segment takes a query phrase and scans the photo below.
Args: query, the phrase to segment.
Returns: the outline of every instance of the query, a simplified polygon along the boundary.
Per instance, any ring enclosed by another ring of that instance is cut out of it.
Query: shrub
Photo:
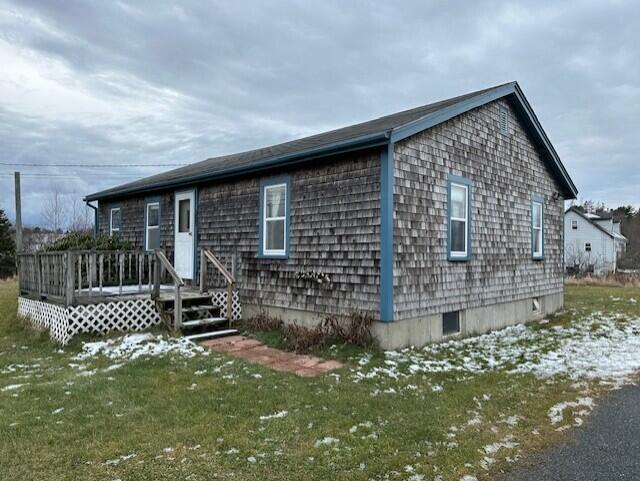
[[[132,243],[122,240],[117,236],[110,236],[103,234],[95,236],[89,233],[81,232],[72,232],[45,247],[46,251],[90,250],[127,250],[132,248]]]
[[[13,276],[15,273],[15,261],[16,247],[12,236],[11,225],[6,215],[2,209],[0,209],[0,279],[2,279]]]
[[[328,343],[330,337],[322,323],[312,328],[306,327],[293,323],[291,324],[283,324],[282,329],[288,349],[298,352],[303,352],[322,347]]]
[[[306,327],[295,323],[285,324],[280,318],[272,316],[263,311],[257,315],[242,321],[242,326],[248,330],[265,332],[279,330],[283,333],[287,348],[297,352],[323,347],[331,340],[367,347],[373,345],[373,339],[370,328],[374,320],[370,314],[355,312],[346,317],[332,316],[326,317],[323,322],[314,327]]]
[[[372,316],[367,313],[354,312],[345,318],[340,318],[336,316],[328,316],[323,322],[324,327],[331,336],[348,343],[364,347],[371,346],[373,339],[371,333],[370,328],[374,320]]]
[[[249,330],[258,331],[263,331],[267,332],[281,329],[283,325],[283,321],[277,317],[271,316],[263,310],[260,313],[250,318],[242,319],[241,326]]]

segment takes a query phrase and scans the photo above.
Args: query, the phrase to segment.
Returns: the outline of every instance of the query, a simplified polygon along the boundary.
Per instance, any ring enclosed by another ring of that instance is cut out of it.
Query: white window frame
[[[469,186],[465,184],[452,181],[451,184],[451,210],[449,220],[449,226],[450,238],[449,240],[450,244],[449,249],[451,258],[464,258],[468,257],[469,247],[468,243],[469,241],[469,235],[468,231],[469,227]],[[465,194],[464,201],[466,217],[463,218],[453,217],[453,190],[457,187],[464,189]],[[464,239],[465,251],[453,251],[453,229],[452,227],[453,221],[464,222],[465,227],[464,234]]]
[[[159,230],[160,226],[160,206],[159,202],[151,202],[146,204],[145,219],[145,250],[149,250],[149,230],[152,229]],[[149,207],[157,207],[158,211],[158,226],[149,226]]]
[[[266,185],[263,188],[263,202],[262,237],[263,255],[268,256],[282,256],[286,255],[287,245],[287,195],[287,185],[286,181],[281,183]],[[267,217],[267,205],[268,191],[274,189],[280,189],[281,187],[284,191],[284,216]],[[267,249],[267,223],[270,221],[283,221],[283,249]]]
[[[589,253],[592,252],[593,247],[591,242],[585,242],[584,245],[584,251]],[[587,247],[588,245],[589,249],[587,249]]]
[[[532,203],[532,226],[533,236],[536,236],[538,241],[539,250],[535,251],[535,242],[533,242],[532,249],[532,254],[534,258],[542,258],[544,250],[543,244],[544,222],[544,205],[542,202],[534,200]],[[536,226],[534,223],[535,216],[534,213],[537,206],[540,210],[540,225]]]
[[[578,221],[576,220],[572,220],[572,230],[578,230]]]
[[[109,230],[111,236],[115,233],[119,233],[120,231],[122,221],[122,217],[121,208],[119,207],[112,207],[110,210],[109,219],[109,223],[110,228]],[[120,224],[118,228],[114,228],[113,223],[113,215],[114,211],[118,211],[120,214]]]

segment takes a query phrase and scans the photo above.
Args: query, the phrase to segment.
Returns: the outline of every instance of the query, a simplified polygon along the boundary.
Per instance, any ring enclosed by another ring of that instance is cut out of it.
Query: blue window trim
[[[257,257],[263,259],[288,259],[290,250],[290,214],[291,192],[291,181],[290,176],[286,175],[287,176],[272,177],[261,180],[260,184],[258,230],[258,252]],[[264,239],[263,235],[264,217],[264,194],[266,187],[285,183],[286,187],[285,212],[285,236],[284,243],[285,245],[284,254],[264,254]]]
[[[153,197],[149,197],[145,198],[144,205],[144,219],[143,240],[143,244],[144,250],[147,250],[147,223],[148,205],[156,203],[158,204],[158,208],[159,230],[161,229],[161,217],[162,213],[161,204],[161,199],[158,195]]]
[[[473,215],[472,208],[472,183],[470,179],[460,176],[449,174],[448,178],[447,201],[447,259],[452,262],[464,262],[472,260],[472,219]],[[467,229],[467,247],[465,256],[458,256],[452,255],[451,246],[451,204],[452,184],[464,185],[468,188],[467,203],[468,222]]]
[[[115,209],[119,209],[120,211],[120,226],[118,232],[115,234],[119,235],[122,229],[123,221],[123,214],[122,216],[123,211],[120,203],[111,203],[113,204],[109,204],[108,217],[108,230],[109,236],[113,236],[112,229],[112,210]]]
[[[534,260],[544,260],[545,254],[545,224],[544,220],[545,216],[545,210],[544,197],[534,193],[531,197],[531,258]],[[541,253],[536,255],[534,251],[534,243],[535,237],[533,222],[533,216],[534,204],[537,203],[541,205],[542,228],[542,232]]]

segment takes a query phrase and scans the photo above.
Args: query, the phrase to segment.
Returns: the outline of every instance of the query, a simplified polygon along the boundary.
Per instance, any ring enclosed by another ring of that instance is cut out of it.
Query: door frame
[[[197,249],[198,241],[197,243],[198,235],[198,189],[195,187],[193,188],[178,190],[174,192],[174,266],[175,268],[176,248],[176,236],[178,233],[178,196],[186,194],[191,194],[193,201],[192,206],[193,224],[192,228],[193,256],[191,278],[185,277],[185,279],[190,279],[194,285],[197,277]]]

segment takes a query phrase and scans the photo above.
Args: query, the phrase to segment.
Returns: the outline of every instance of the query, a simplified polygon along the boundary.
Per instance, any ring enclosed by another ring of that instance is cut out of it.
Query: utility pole
[[[16,229],[16,249],[18,253],[22,252],[22,231],[21,208],[21,201],[20,178],[20,172],[16,170],[15,175],[15,197],[16,219],[15,225]]]

